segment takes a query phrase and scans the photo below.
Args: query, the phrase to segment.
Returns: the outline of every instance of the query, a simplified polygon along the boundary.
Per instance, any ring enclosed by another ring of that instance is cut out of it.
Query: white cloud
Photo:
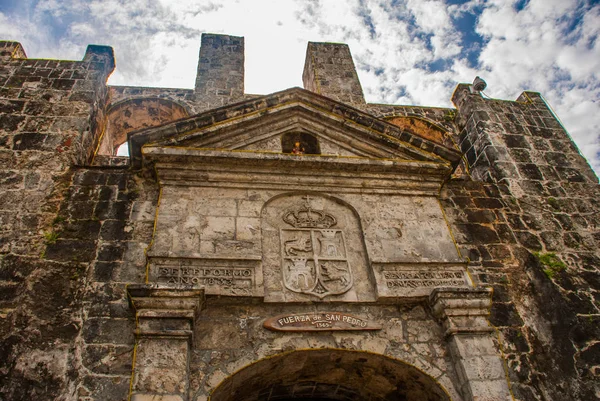
[[[600,29],[600,6],[596,6],[583,13],[580,2],[560,0],[532,0],[522,11],[516,12],[510,3],[502,2],[483,10],[476,29],[489,40],[480,56],[480,61],[486,70],[485,75],[489,85],[489,91],[494,97],[513,98],[525,89],[541,92],[552,106],[581,150],[599,173],[600,171],[600,83],[598,75],[600,68],[600,46],[597,39]],[[567,34],[567,25],[578,12],[584,15],[574,33]]]

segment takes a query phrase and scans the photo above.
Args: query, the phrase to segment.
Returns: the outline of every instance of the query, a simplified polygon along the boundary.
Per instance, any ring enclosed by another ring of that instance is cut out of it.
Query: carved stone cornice
[[[204,289],[190,289],[179,286],[151,284],[134,284],[127,287],[127,291],[131,306],[135,309],[137,325],[135,333],[137,337],[161,337],[172,338],[177,337],[192,340],[195,319],[198,313],[202,309],[204,302]]]
[[[492,288],[435,288],[429,296],[429,303],[435,317],[441,321],[445,330],[446,335],[474,333],[488,333],[494,330],[489,323],[488,318],[492,302]]]

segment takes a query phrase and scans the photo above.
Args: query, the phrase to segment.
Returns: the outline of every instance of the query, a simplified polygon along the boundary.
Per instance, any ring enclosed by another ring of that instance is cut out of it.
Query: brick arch
[[[139,98],[125,99],[113,104],[108,107],[106,128],[102,138],[102,141],[97,153],[103,155],[115,155],[117,150],[120,145],[126,142],[128,133],[136,130],[160,125],[189,116],[188,110],[182,105],[172,100],[160,98],[145,97]]]
[[[233,374],[220,383],[213,391],[210,397],[210,401],[227,401],[240,400],[244,401],[273,400],[306,401],[315,399],[355,401],[362,400],[401,401],[451,401],[450,397],[442,385],[429,375],[408,363],[379,354],[338,349],[316,349],[314,350],[298,350],[276,355],[256,361]]]

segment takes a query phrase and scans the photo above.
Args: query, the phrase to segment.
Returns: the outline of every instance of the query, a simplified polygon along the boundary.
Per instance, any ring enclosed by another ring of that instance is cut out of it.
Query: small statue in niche
[[[297,155],[302,155],[305,153],[305,149],[304,146],[302,146],[301,142],[295,142],[292,150],[291,153]]]

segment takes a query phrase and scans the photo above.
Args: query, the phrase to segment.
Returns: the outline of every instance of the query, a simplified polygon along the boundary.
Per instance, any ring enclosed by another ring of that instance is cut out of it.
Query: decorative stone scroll
[[[353,330],[378,330],[383,329],[381,325],[370,320],[345,313],[335,312],[318,312],[315,313],[284,314],[269,318],[263,324],[265,328],[276,331],[289,331],[293,332],[304,331],[330,331]]]
[[[295,229],[280,229],[283,281],[286,288],[294,292],[314,295],[321,298],[331,295],[343,294],[353,286],[353,277],[347,257],[347,248],[343,230],[331,228],[337,224],[337,219],[332,215],[324,211],[314,210],[311,206],[309,196],[304,196],[304,206],[286,210],[281,219]]]

